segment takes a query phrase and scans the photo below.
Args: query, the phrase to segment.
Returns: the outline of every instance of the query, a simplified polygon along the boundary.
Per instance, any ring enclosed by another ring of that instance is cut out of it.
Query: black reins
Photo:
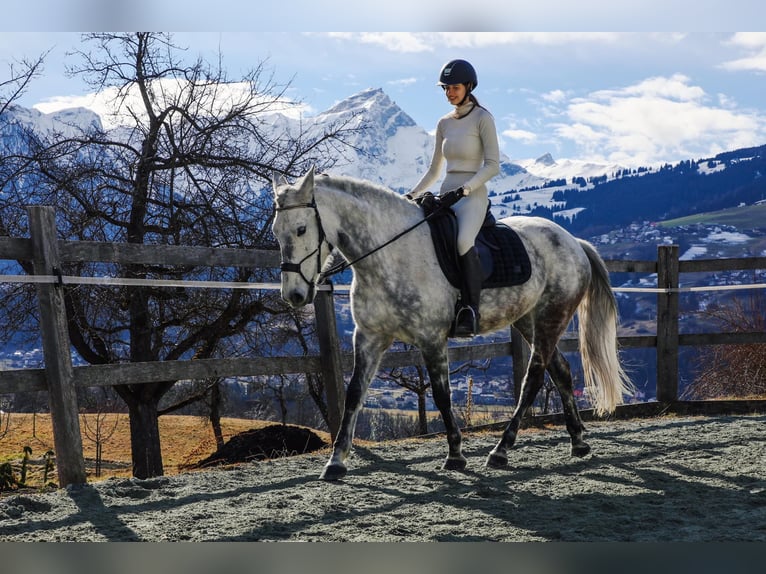
[[[385,242],[351,261],[344,261],[335,265],[324,271],[320,271],[316,284],[323,284],[329,277],[341,273],[366,258],[396,241],[403,236],[412,231],[422,224],[428,221],[433,217],[442,211],[437,209],[425,217]],[[297,272],[306,283],[311,284],[314,282],[305,277],[301,268],[302,264],[316,253],[317,255],[317,269],[321,269],[321,245],[325,240],[326,236],[322,226],[321,219],[315,200],[312,198],[312,202],[274,208],[277,211],[281,211],[299,208],[313,208],[320,231],[320,239],[319,244],[316,249],[311,252],[298,263],[287,262],[281,261],[280,266],[281,271]]]
[[[342,262],[333,266],[329,269],[320,273],[319,278],[320,282],[325,280],[327,278],[344,271],[351,267],[355,264],[389,245],[427,221],[437,214],[438,210],[433,212],[413,225],[393,237],[387,241],[355,259],[349,262]]]

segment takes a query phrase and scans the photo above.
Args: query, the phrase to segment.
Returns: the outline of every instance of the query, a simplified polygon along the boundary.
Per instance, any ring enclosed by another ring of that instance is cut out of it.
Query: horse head
[[[330,247],[326,240],[314,198],[314,170],[312,167],[301,179],[291,185],[284,176],[273,174],[272,179],[276,214],[272,227],[272,231],[280,246],[281,258],[281,297],[294,308],[303,306],[313,301],[316,292],[315,283],[321,270],[323,261],[329,256]]]

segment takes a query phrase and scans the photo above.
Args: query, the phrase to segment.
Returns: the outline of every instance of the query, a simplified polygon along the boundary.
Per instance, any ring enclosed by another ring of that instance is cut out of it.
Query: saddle
[[[488,207],[484,222],[476,240],[475,245],[482,263],[483,273],[482,289],[520,285],[527,281],[531,275],[531,263],[526,249],[517,233],[507,225],[497,222]],[[435,213],[428,220],[434,246],[441,269],[451,284],[459,289],[462,283],[457,246],[457,217],[451,209],[442,209]]]

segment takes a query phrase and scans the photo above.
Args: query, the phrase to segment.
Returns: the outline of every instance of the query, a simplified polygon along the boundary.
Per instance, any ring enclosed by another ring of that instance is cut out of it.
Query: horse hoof
[[[507,456],[495,453],[491,453],[488,457],[486,462],[486,466],[492,468],[504,468],[507,466],[508,462]]]
[[[444,463],[443,469],[448,470],[455,470],[460,471],[466,469],[467,462],[465,458],[447,458]]]
[[[581,443],[583,444],[573,445],[571,449],[571,455],[577,457],[583,457],[590,453],[591,447],[586,443]]]
[[[326,481],[336,481],[342,479],[347,473],[347,469],[344,465],[336,464],[327,464],[324,468],[319,478]]]

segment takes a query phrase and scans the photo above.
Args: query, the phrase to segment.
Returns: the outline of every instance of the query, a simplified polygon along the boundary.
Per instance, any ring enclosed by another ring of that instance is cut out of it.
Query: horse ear
[[[301,191],[305,193],[313,193],[314,183],[314,175],[315,169],[313,165],[309,170],[304,176],[301,182],[300,187]]]
[[[287,185],[288,181],[282,173],[275,171],[277,170],[272,170],[272,186],[275,190],[279,185]]]

